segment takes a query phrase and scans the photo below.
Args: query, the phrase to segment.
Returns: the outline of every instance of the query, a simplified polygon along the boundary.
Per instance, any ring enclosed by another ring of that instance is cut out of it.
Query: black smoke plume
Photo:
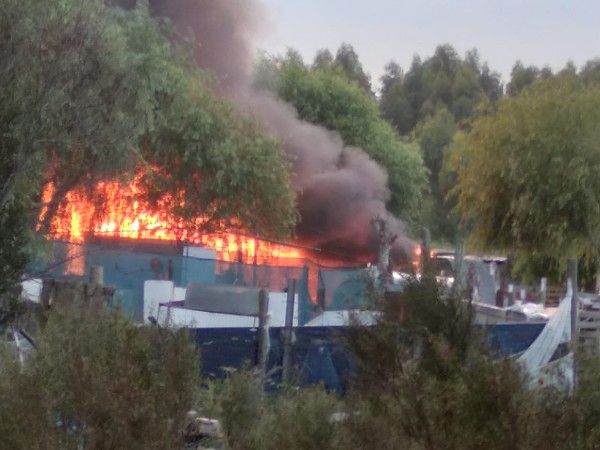
[[[338,134],[300,120],[292,107],[267,94],[254,92],[251,88],[255,49],[253,45],[258,34],[264,31],[266,13],[256,0],[150,0],[152,14],[169,19],[180,36],[192,36],[194,57],[200,67],[213,70],[219,78],[219,89],[234,98],[239,107],[256,115],[268,131],[280,137],[292,163],[295,188],[298,192],[297,203],[301,219],[296,231],[300,243],[322,248],[350,258],[375,260],[377,244],[371,221],[375,216],[386,217],[390,231],[398,235],[396,253],[407,253],[411,245],[404,233],[403,224],[387,212],[385,204],[389,194],[387,187],[387,174],[362,149],[345,146]]]

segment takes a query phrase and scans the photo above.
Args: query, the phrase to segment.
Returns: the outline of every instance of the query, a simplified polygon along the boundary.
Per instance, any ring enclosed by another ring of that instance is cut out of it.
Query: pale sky
[[[518,58],[526,65],[549,66],[554,70],[560,69],[572,60],[578,68],[588,60],[600,56],[600,0],[453,0],[261,0],[269,15],[271,29],[257,45],[270,53],[285,53],[287,46],[299,50],[307,62],[311,62],[318,48],[328,48],[334,53],[343,41],[353,45],[365,69],[371,76],[373,82],[377,82],[386,63],[393,59],[407,72],[414,54],[419,54],[423,60],[432,55],[436,46],[445,43],[452,44],[462,58],[467,50],[477,48],[483,63],[487,61],[491,69],[500,73],[505,83],[509,78],[512,67]]]

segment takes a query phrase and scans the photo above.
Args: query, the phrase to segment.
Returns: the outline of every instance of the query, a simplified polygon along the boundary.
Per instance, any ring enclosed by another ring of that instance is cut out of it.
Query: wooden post
[[[567,262],[567,274],[572,289],[571,304],[571,344],[573,355],[573,386],[575,389],[577,376],[577,363],[579,342],[578,329],[578,308],[579,310],[577,291],[578,293],[578,285],[577,281],[578,277],[577,268],[577,259],[570,258]]]
[[[514,305],[515,296],[514,291],[514,286],[511,282],[508,286],[507,290],[508,292],[508,306],[510,306]]]
[[[547,296],[547,278],[543,277],[542,277],[540,281],[540,301],[541,305],[545,307]]]
[[[283,357],[282,380],[285,383],[289,381],[291,368],[292,330],[293,332],[293,319],[295,300],[296,279],[290,279],[288,282],[286,313],[284,336],[284,353]]]
[[[102,285],[104,284],[103,275],[103,267],[101,266],[93,266],[91,267],[90,268],[90,282],[95,284]]]
[[[454,282],[453,287],[456,289],[462,289],[462,269],[465,252],[465,239],[462,235],[457,238],[455,250],[454,265]]]
[[[259,324],[257,368],[259,377],[261,381],[264,381],[265,375],[269,342],[268,315],[268,293],[265,289],[261,289],[259,293]]]
[[[421,258],[422,256],[422,273],[429,272],[431,268],[430,263],[431,254],[430,256],[431,246],[431,240],[430,229],[423,227],[423,236],[422,253]]]

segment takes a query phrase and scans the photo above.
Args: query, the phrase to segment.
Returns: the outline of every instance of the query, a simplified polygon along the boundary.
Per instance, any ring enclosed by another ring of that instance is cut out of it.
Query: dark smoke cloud
[[[200,67],[211,69],[218,75],[220,88],[235,99],[239,107],[249,111],[259,118],[268,131],[280,137],[293,164],[294,184],[298,192],[298,204],[301,220],[297,228],[297,236],[302,243],[336,251],[347,256],[373,259],[377,248],[371,221],[376,215],[387,217],[391,230],[399,236],[397,248],[406,251],[412,246],[405,236],[402,223],[387,212],[385,206],[388,195],[386,172],[360,149],[345,146],[338,134],[300,120],[292,107],[264,93],[253,92],[250,88],[255,51],[253,43],[257,35],[265,30],[266,13],[256,0],[153,0],[149,3],[154,14],[169,18],[180,35],[193,36],[195,57]]]

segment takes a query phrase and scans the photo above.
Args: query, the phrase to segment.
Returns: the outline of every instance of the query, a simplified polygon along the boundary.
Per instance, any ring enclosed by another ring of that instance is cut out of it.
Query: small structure
[[[256,305],[252,306],[252,302],[256,301],[260,289],[237,286],[191,283],[186,288],[176,287],[172,281],[162,280],[149,280],[144,283],[144,311],[145,323],[150,323],[149,317],[153,318],[159,325],[177,328],[181,327],[196,328],[235,328],[244,327],[248,328],[257,327],[259,321],[256,312]],[[285,327],[289,301],[287,292],[274,292],[268,291],[268,313],[270,317],[270,326]],[[291,299],[293,303],[292,316],[292,326],[298,326],[299,318],[298,294],[296,292]],[[249,300],[251,305],[246,304]]]

